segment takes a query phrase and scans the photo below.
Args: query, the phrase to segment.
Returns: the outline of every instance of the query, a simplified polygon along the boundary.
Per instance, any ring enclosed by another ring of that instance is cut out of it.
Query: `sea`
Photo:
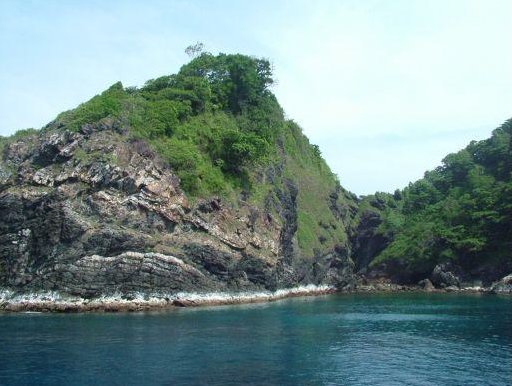
[[[480,294],[395,293],[391,294],[340,294],[288,299],[265,303],[239,305],[172,309],[161,311],[133,313],[0,313],[0,385],[294,385],[512,385],[512,297]]]

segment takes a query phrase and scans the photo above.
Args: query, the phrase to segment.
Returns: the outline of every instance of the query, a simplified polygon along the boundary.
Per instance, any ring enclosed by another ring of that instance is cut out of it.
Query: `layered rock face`
[[[84,126],[77,132],[48,128],[40,133],[9,144],[3,150],[3,160],[0,164],[0,286],[18,291],[55,290],[85,297],[92,297],[115,292],[128,293],[144,291],[174,293],[178,292],[272,290],[304,284],[329,284],[345,287],[353,284],[352,263],[344,248],[334,248],[307,258],[294,253],[293,240],[296,229],[295,188],[291,180],[285,192],[280,192],[277,212],[284,214],[279,219],[264,208],[252,206],[241,199],[238,203],[228,203],[217,197],[191,203],[181,189],[179,179],[142,141],[128,140],[125,130],[113,120],[105,119],[96,124]]]

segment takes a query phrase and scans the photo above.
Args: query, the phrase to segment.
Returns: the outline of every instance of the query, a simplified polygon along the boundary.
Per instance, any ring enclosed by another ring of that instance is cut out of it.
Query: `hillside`
[[[341,288],[353,285],[350,245],[351,223],[357,210],[356,197],[343,189],[322,158],[318,146],[311,145],[295,122],[287,119],[271,91],[273,80],[269,61],[246,56],[202,53],[174,74],[150,80],[141,88],[126,87],[118,83],[74,109],[63,113],[41,130],[25,130],[0,141],[0,286],[20,291],[53,290],[84,296],[97,296],[114,292],[161,291],[165,292],[274,289],[306,284],[332,284]]]
[[[465,149],[445,157],[441,166],[424,174],[424,178],[391,195],[382,193],[367,197],[362,201],[360,213],[363,219],[360,225],[362,247],[354,253],[359,254],[355,259],[364,265],[368,264],[375,275],[384,274],[399,282],[414,283],[429,276],[436,285],[450,284],[439,277],[439,272],[449,272],[457,278],[450,283],[480,281],[487,284],[512,272],[512,120],[508,120],[493,132],[489,139],[471,142]]]
[[[53,291],[90,298],[117,293],[129,298],[136,293],[227,292],[273,290],[310,284],[334,286],[346,290],[373,280],[412,285],[429,278],[437,288],[489,284],[512,272],[512,120],[507,121],[486,140],[472,143],[465,149],[447,156],[440,167],[425,174],[424,178],[393,194],[381,193],[359,198],[344,189],[322,158],[319,147],[311,144],[297,124],[287,118],[271,90],[273,79],[269,61],[241,55],[201,53],[174,74],[147,81],[142,88],[124,87],[120,82],[72,110],[63,112],[41,130],[26,129],[0,141],[0,288],[21,292]]]

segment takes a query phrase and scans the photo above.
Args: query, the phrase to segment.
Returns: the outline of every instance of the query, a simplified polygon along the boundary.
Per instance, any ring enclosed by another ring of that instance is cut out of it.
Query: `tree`
[[[202,54],[204,48],[204,44],[200,42],[197,42],[196,44],[188,46],[185,50],[185,52],[189,57],[193,58],[197,57]]]

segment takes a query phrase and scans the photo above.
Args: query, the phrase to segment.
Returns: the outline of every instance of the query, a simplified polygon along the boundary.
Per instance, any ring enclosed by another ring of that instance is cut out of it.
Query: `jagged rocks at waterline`
[[[512,274],[509,274],[500,280],[492,284],[491,288],[491,292],[493,293],[500,294],[512,294]]]
[[[435,288],[431,281],[428,279],[424,279],[419,282],[418,281],[418,286],[422,289],[427,292],[431,292],[435,290]]]

